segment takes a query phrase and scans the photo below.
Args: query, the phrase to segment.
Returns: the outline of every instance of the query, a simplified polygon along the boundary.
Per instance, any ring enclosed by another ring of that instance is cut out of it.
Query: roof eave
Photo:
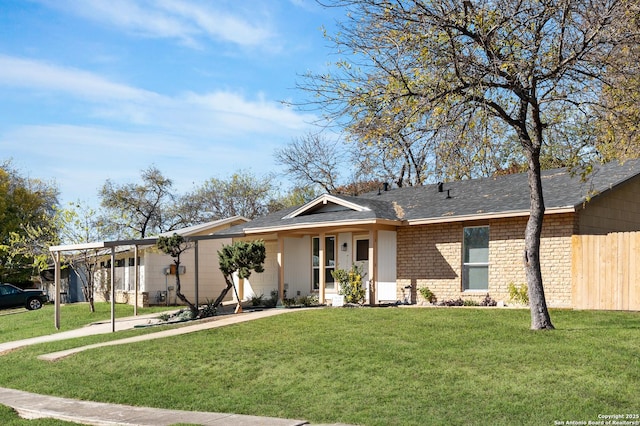
[[[353,220],[331,221],[312,223],[297,223],[293,224],[276,226],[245,229],[244,231],[244,235],[266,234],[270,233],[308,229],[313,229],[333,227],[355,226],[370,225],[380,225],[401,226],[403,222],[395,220],[385,219],[366,219],[362,220]]]
[[[513,211],[486,213],[467,215],[457,215],[425,218],[413,219],[407,220],[408,225],[420,225],[444,223],[484,220],[505,218],[518,217],[525,217],[530,215],[530,210],[515,210]],[[545,214],[575,213],[576,209],[574,206],[566,206],[564,207],[550,208],[545,211]]]

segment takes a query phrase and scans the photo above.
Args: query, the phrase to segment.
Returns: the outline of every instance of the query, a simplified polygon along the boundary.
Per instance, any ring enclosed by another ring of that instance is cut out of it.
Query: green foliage
[[[293,307],[308,307],[319,306],[319,300],[317,295],[309,295],[305,296],[301,296],[294,298],[283,298],[283,306],[290,308]]]
[[[519,286],[516,286],[513,282],[508,285],[509,297],[512,302],[524,305],[528,305],[529,303],[528,291],[528,287],[526,283]]]
[[[226,179],[212,178],[206,181],[192,193],[186,195],[183,200],[195,214],[194,221],[201,222],[237,216],[241,216],[250,219],[266,214],[270,211],[269,207],[276,197],[272,175],[258,177],[247,171],[239,170]]]
[[[37,179],[25,177],[7,161],[0,163],[0,281],[24,285],[30,285],[32,276],[36,276],[50,258],[48,246],[58,243],[58,224],[56,220],[55,207],[57,203],[58,191],[55,185]]]
[[[181,235],[175,233],[170,237],[166,237],[162,236],[158,237],[156,245],[162,252],[169,255],[174,258],[179,259],[179,257],[183,252],[189,248],[186,244],[184,237]]]
[[[362,304],[365,299],[365,290],[362,285],[362,274],[361,267],[353,263],[351,270],[337,269],[331,272],[333,277],[340,284],[339,294],[344,295],[346,303],[357,303]]]
[[[434,303],[437,302],[437,298],[433,292],[427,287],[420,287],[418,290],[423,298],[430,303]]]
[[[217,312],[217,308],[214,303],[216,303],[212,300],[206,299],[205,303],[201,306],[199,308],[200,312],[198,316],[201,318],[207,318],[216,316]]]
[[[472,299],[464,299],[463,302],[463,306],[479,306],[480,304],[480,303]]]
[[[230,245],[224,245],[218,253],[220,269],[223,274],[229,278],[237,271],[239,279],[245,279],[251,276],[252,271],[259,273],[265,271],[263,266],[266,255],[266,251],[264,241],[259,240],[255,241],[237,241]]]

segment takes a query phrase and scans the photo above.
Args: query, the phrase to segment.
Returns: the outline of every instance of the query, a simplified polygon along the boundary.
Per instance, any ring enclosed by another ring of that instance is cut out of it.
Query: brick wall
[[[462,242],[463,226],[490,226],[489,261],[489,286],[488,293],[496,300],[502,300],[509,304],[508,287],[510,283],[520,285],[526,282],[523,264],[524,236],[527,218],[523,217],[475,222],[439,224],[402,227],[398,229],[397,238],[398,257],[397,286],[398,299],[402,299],[404,286],[412,285],[412,302],[423,302],[422,298],[416,289],[426,286],[441,300],[462,298],[480,301],[488,292],[462,292]],[[571,285],[571,236],[576,228],[573,214],[554,214],[545,217],[541,245],[541,256],[543,280],[547,302],[550,307],[570,307],[572,294]]]

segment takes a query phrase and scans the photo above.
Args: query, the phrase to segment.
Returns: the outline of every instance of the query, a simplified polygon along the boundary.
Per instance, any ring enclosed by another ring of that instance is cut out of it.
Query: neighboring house
[[[138,306],[170,304],[180,303],[176,300],[175,283],[175,266],[172,257],[161,252],[155,247],[156,237],[152,237],[142,240],[137,240],[139,277]],[[201,239],[197,242],[198,284],[198,303],[215,299],[226,285],[224,278],[219,269],[218,252],[223,244],[231,244],[231,238],[218,238],[216,239]],[[133,244],[115,244],[115,273],[114,277],[116,302],[133,304],[135,299],[135,248]],[[170,236],[175,233],[187,237],[206,237],[217,231],[225,230],[232,226],[247,222],[244,217],[233,217],[227,219],[219,220],[164,233],[160,236]],[[195,283],[196,248],[194,247],[182,253],[180,271],[181,290],[187,299],[195,303],[196,290]],[[104,249],[98,254],[100,258],[96,273],[95,290],[95,301],[110,300],[110,261],[109,251]],[[229,301],[232,295],[230,291]]]
[[[251,275],[239,292],[246,297],[279,291],[281,298],[317,294],[321,301],[330,303],[339,290],[330,273],[337,268],[348,269],[355,263],[364,267],[368,289],[367,296],[370,303],[405,301],[414,303],[422,301],[417,288],[430,287],[439,300],[463,298],[482,299],[487,293],[497,300],[509,301],[509,284],[520,285],[526,282],[523,260],[525,229],[529,214],[529,191],[526,173],[396,189],[383,188],[379,191],[358,196],[323,195],[302,206],[281,211],[220,231],[218,235],[243,235],[242,240],[265,239],[267,250],[265,273]],[[541,242],[541,264],[547,302],[550,307],[572,307],[572,235],[578,235],[640,230],[640,161],[628,161],[624,164],[612,163],[595,168],[585,181],[563,169],[544,171],[542,178],[546,210]]]

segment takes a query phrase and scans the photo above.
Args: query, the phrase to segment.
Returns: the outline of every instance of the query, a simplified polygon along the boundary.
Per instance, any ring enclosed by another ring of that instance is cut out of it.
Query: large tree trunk
[[[545,209],[543,197],[539,156],[530,153],[529,158],[528,182],[530,191],[530,214],[525,233],[525,248],[524,259],[531,315],[531,329],[535,330],[548,329],[554,329],[551,321],[546,303],[541,272],[540,251],[541,234]]]

